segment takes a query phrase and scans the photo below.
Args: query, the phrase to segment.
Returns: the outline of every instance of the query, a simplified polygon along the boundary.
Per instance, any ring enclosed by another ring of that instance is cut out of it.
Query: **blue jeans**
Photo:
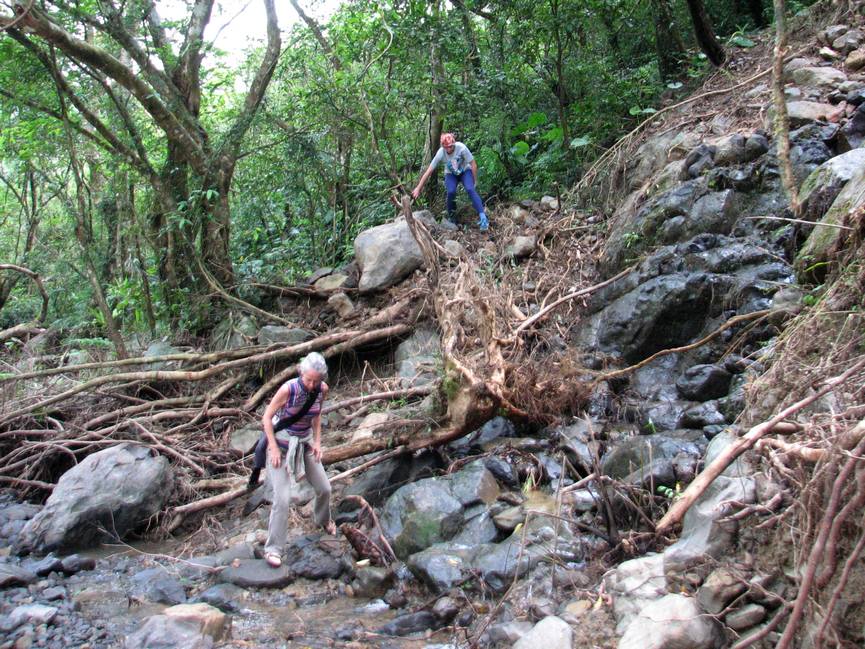
[[[456,207],[456,193],[459,183],[462,183],[466,191],[470,198],[475,210],[480,214],[484,212],[484,207],[481,199],[475,188],[475,181],[472,170],[468,169],[459,175],[445,173],[445,182],[447,201],[446,200],[448,219],[453,220]]]

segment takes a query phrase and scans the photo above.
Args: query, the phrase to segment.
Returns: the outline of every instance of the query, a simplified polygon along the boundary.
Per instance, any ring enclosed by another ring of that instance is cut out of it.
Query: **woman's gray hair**
[[[319,352],[311,352],[301,360],[299,368],[300,375],[310,371],[314,371],[318,373],[322,379],[326,378],[328,374],[328,369],[325,358]]]

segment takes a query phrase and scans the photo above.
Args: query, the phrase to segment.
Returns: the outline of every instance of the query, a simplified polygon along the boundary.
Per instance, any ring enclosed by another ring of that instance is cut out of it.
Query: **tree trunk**
[[[658,61],[659,72],[662,80],[666,82],[676,79],[681,73],[681,62],[685,57],[685,48],[684,43],[674,21],[672,11],[668,0],[653,0],[653,14],[655,37],[655,43]]]
[[[706,55],[712,64],[716,66],[721,66],[724,62],[726,58],[725,51],[715,35],[714,31],[703,0],[686,0],[694,28],[697,41],[701,49]]]

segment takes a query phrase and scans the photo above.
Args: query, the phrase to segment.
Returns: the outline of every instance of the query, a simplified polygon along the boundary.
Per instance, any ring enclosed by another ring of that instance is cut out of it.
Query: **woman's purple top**
[[[287,382],[289,393],[286,403],[277,411],[273,421],[274,425],[279,421],[286,418],[299,411],[305,403],[309,393],[303,385],[302,380],[298,377]],[[319,396],[306,414],[293,424],[280,431],[276,435],[278,439],[282,435],[304,436],[310,430],[313,419],[321,413],[323,401],[323,394],[320,390]]]

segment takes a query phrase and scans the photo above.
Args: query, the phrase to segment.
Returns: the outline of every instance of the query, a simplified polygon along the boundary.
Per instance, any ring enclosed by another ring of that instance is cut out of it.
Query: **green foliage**
[[[394,217],[391,197],[395,187],[412,188],[427,161],[423,155],[432,114],[471,148],[479,168],[478,188],[487,201],[533,198],[571,184],[609,145],[659,108],[661,96],[699,82],[710,68],[691,37],[685,3],[674,3],[674,18],[687,49],[679,77],[661,82],[655,46],[653,4],[628,0],[540,1],[518,0],[484,5],[496,20],[479,17],[479,3],[434,3],[357,0],[345,3],[321,25],[331,51],[327,53],[306,24],[296,24],[284,38],[282,52],[264,100],[240,146],[228,196],[230,216],[227,232],[235,291],[255,302],[253,283],[289,283],[319,266],[337,266],[351,260],[356,234]],[[221,197],[217,174],[169,167],[165,133],[138,103],[107,94],[97,78],[65,58],[60,64],[75,95],[130,150],[139,152],[170,188],[170,205],[155,191],[151,176],[97,137],[78,107],[68,102],[71,136],[63,128],[55,83],[32,50],[9,36],[0,40],[0,89],[0,170],[20,190],[29,173],[40,181],[37,246],[23,250],[30,217],[11,191],[0,195],[0,259],[24,262],[48,279],[53,323],[104,335],[104,318],[96,309],[75,237],[77,204],[70,166],[69,136],[74,142],[89,193],[86,199],[87,255],[92,259],[112,312],[127,333],[147,328],[148,300],[161,327],[196,330],[206,325],[207,289],[195,278],[193,253],[206,250],[204,232]],[[227,51],[232,36],[227,32],[208,47],[201,73],[200,123],[216,151],[235,122],[264,52],[257,41],[243,53]],[[51,18],[74,34],[94,31],[91,43],[123,59],[123,44],[88,26],[105,22],[105,4],[86,0],[73,5],[57,4]],[[706,1],[717,32],[732,47],[750,48],[756,41],[753,20],[740,3]],[[120,4],[116,17],[159,66],[173,65],[181,54],[172,43],[155,43],[139,2]],[[36,316],[41,302],[27,283],[19,280],[0,315],[0,323],[13,324]],[[161,255],[167,239],[189,246],[179,285],[168,286]],[[171,35],[182,35],[187,19],[164,20]],[[628,232],[625,245],[636,246],[641,235]],[[117,200],[128,189],[130,206],[124,208]],[[30,34],[36,48],[48,52],[46,44]],[[441,209],[441,192],[431,208]]]

